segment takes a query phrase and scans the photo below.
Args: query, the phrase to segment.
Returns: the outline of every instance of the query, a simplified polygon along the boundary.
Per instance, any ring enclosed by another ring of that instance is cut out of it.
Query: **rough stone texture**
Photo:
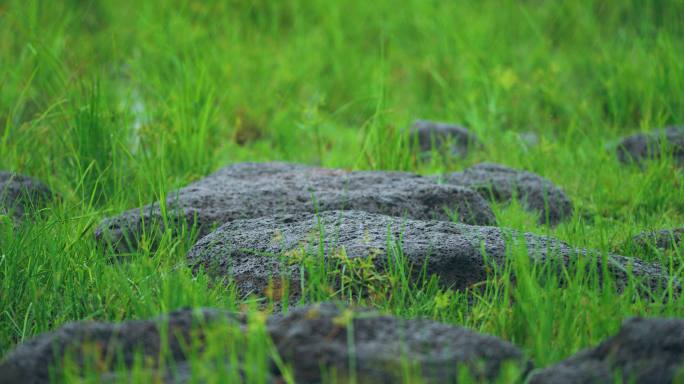
[[[556,365],[536,373],[531,379],[531,384],[573,384],[577,383],[590,384],[614,383],[619,376],[624,383],[657,384],[679,382],[684,379],[684,319],[655,319],[633,318],[626,321],[617,335],[612,337],[595,348],[583,351]]]
[[[105,357],[114,358],[104,370],[104,379],[113,379],[111,372],[118,362],[123,362],[127,368],[132,366],[136,352],[154,360],[158,359],[160,351],[160,325],[166,322],[169,349],[173,359],[179,363],[185,361],[183,346],[193,337],[202,337],[192,329],[199,331],[198,325],[204,322],[229,319],[229,313],[211,309],[202,309],[197,311],[187,310],[180,310],[152,320],[133,320],[120,323],[108,323],[88,321],[70,323],[52,332],[43,334],[19,346],[9,353],[0,364],[0,383],[22,383],[29,384],[50,382],[50,367],[61,367],[61,358],[68,355],[81,365],[87,358],[94,358],[96,353],[100,353],[103,361]],[[169,372],[162,374],[166,382],[177,382],[182,379]]]
[[[358,211],[329,211],[317,215],[303,214],[272,216],[228,223],[200,240],[188,253],[188,260],[196,269],[202,267],[211,275],[218,277],[233,277],[240,293],[263,295],[270,281],[284,277],[294,280],[291,294],[297,296],[298,258],[302,249],[318,256],[321,227],[324,234],[324,256],[331,261],[331,255],[339,255],[342,249],[349,259],[374,256],[374,264],[380,271],[387,265],[388,257],[393,251],[388,249],[388,234],[392,235],[392,241],[401,241],[403,255],[416,272],[425,265],[428,275],[438,275],[442,284],[461,289],[486,279],[487,264],[482,257],[483,250],[492,262],[503,266],[506,256],[507,234],[516,239],[520,234],[494,227],[472,226],[448,222],[405,219]],[[530,234],[523,234],[528,252],[534,262],[557,260],[556,266],[567,265],[579,254],[587,256],[592,252],[573,248],[559,241]],[[620,256],[610,256],[607,268],[615,277],[620,290],[627,280],[627,269],[630,264],[634,275],[641,278],[648,287],[662,287],[667,276],[658,266]],[[601,258],[597,258],[600,270]]]
[[[8,172],[0,172],[0,214],[11,214],[15,222],[18,223],[31,211],[43,208],[54,198],[53,194],[45,184],[33,178]]]
[[[419,149],[424,152],[430,151],[434,148],[441,151],[445,150],[450,154],[461,157],[466,157],[471,149],[477,146],[481,145],[478,138],[467,129],[461,126],[453,124],[423,120],[416,120],[411,127],[410,133],[412,137],[416,138]]]
[[[272,163],[245,163],[229,166],[201,180],[170,194],[166,201],[167,209],[176,228],[182,223],[191,224],[196,220],[200,236],[208,233],[214,225],[220,225],[238,219],[252,218],[281,213],[314,212],[314,206],[320,211],[344,209],[355,209],[421,219],[451,220],[446,208],[456,212],[460,221],[473,224],[493,224],[496,220],[487,202],[474,191],[460,186],[440,185],[430,178],[408,173],[360,171],[352,172],[276,162]],[[143,224],[162,223],[159,202],[145,207],[130,210],[116,217],[106,219],[96,231],[96,239],[115,245],[118,251],[124,251],[134,246]]]
[[[516,196],[527,209],[540,213],[540,222],[553,225],[571,216],[573,211],[572,203],[566,194],[549,180],[533,173],[512,169],[502,165],[489,163],[481,163],[466,169],[462,172],[451,173],[445,176],[445,183],[466,187],[478,191],[484,198],[500,202],[508,202]]]
[[[675,162],[680,166],[684,167],[684,126],[672,126],[655,130],[649,133],[641,133],[632,135],[624,138],[617,147],[617,154],[619,161],[626,164],[633,162],[640,164],[646,160],[659,158],[662,154],[662,147],[666,145],[672,152]]]
[[[677,248],[684,238],[684,227],[680,228],[668,229],[652,232],[644,232],[634,237],[632,240],[634,244],[641,248],[646,248],[653,247],[664,250],[673,249]]]
[[[470,368],[473,374],[481,378],[492,378],[498,375],[501,364],[509,361],[519,364],[524,372],[530,365],[515,346],[494,337],[475,333],[466,329],[425,320],[404,320],[390,316],[383,316],[365,309],[345,308],[331,302],[293,309],[286,315],[274,315],[267,320],[266,329],[284,362],[293,366],[297,382],[310,383],[321,382],[321,366],[328,370],[335,368],[338,374],[348,377],[350,356],[347,334],[353,324],[354,358],[359,383],[394,382],[406,361],[416,364],[426,382],[444,382],[455,377],[459,366],[464,365]],[[97,353],[114,359],[97,366],[101,371],[100,382],[121,382],[123,373],[114,371],[123,358],[125,368],[132,368],[134,356],[140,353],[146,359],[158,362],[160,351],[160,330],[167,332],[174,370],[167,364],[163,370],[153,364],[145,369],[152,382],[178,383],[195,382],[180,340],[188,341],[192,336],[196,346],[202,349],[206,346],[205,336],[197,325],[211,321],[220,327],[212,327],[214,332],[222,332],[224,328],[218,321],[231,321],[243,328],[246,323],[246,316],[213,309],[202,309],[199,316],[188,309],[150,320],[133,320],[120,323],[79,322],[66,325],[52,332],[43,334],[15,348],[0,363],[0,383],[40,384],[50,382],[49,367],[60,368],[62,359],[68,355],[81,365],[85,360],[94,358]],[[267,381],[276,383],[280,372],[273,362]],[[168,329],[160,326],[161,320],[168,321]],[[216,365],[216,361],[209,359],[201,363]]]
[[[335,370],[340,378],[349,378],[349,368],[352,357],[356,368],[357,383],[401,383],[403,368],[407,362],[419,366],[424,383],[454,383],[459,367],[466,366],[471,370],[471,374],[480,379],[492,379],[498,376],[500,367],[505,362],[517,363],[525,371],[527,364],[520,350],[509,343],[491,336],[479,334],[466,329],[426,320],[404,320],[390,316],[385,316],[365,310],[350,310],[331,303],[324,303],[295,309],[284,316],[271,318],[268,324],[275,345],[283,359],[292,363],[296,382],[315,383],[321,381],[321,366],[329,372]],[[354,354],[350,355],[348,337],[353,337]],[[476,362],[483,362],[481,367]]]

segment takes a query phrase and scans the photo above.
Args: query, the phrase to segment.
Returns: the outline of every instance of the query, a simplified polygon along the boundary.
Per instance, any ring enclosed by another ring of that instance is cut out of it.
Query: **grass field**
[[[0,229],[0,356],[27,338],[77,319],[117,320],[149,317],[188,305],[244,309],[231,287],[213,285],[205,275],[194,276],[185,265],[185,254],[193,240],[166,236],[157,250],[142,248],[124,264],[97,250],[92,231],[102,218],[154,201],[166,193],[231,162],[281,160],[352,169],[406,170],[426,174],[458,170],[485,160],[535,172],[552,180],[569,194],[576,208],[572,219],[554,228],[538,225],[535,217],[517,205],[494,207],[499,225],[559,238],[573,245],[620,253],[631,252],[628,240],[641,231],[681,226],[684,222],[684,172],[666,158],[641,167],[620,166],[611,147],[626,134],[684,121],[684,2],[679,0],[537,1],[305,1],[78,1],[49,2],[10,0],[0,2],[0,168],[34,176],[46,182],[62,196],[36,223],[15,229],[4,220]],[[369,299],[364,303],[404,317],[425,316],[499,336],[521,347],[541,368],[614,334],[623,319],[634,315],[684,317],[684,299],[666,295],[652,302],[600,289],[579,273],[562,289],[548,275],[517,265],[518,285],[496,275],[489,279],[487,292],[469,307],[462,293],[397,285],[391,297]],[[409,147],[405,129],[415,117],[459,122],[478,134],[485,146],[464,160],[438,157],[423,162]],[[684,249],[629,255],[667,264],[672,276],[684,275]],[[540,136],[538,145],[524,146],[517,133],[532,132]],[[250,349],[255,364],[262,364],[269,350],[256,346]]]

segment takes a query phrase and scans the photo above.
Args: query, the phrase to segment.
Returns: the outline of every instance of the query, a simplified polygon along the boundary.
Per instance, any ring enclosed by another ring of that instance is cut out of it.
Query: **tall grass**
[[[46,6],[38,1],[8,0],[0,5],[0,167],[41,178],[62,195],[43,215],[22,227],[0,226],[0,355],[27,338],[77,319],[117,320],[148,317],[184,306],[211,306],[238,310],[244,303],[231,285],[213,284],[205,274],[193,275],[186,266],[185,251],[192,245],[188,237],[174,237],[169,231],[149,235],[159,246],[154,250],[145,243],[123,261],[96,248],[91,231],[103,217],[151,202],[225,164],[238,161],[285,160],[345,168],[404,170],[428,174],[458,170],[480,161],[492,161],[537,172],[564,188],[576,206],[574,217],[554,228],[541,225],[517,204],[493,206],[500,226],[557,237],[574,245],[662,262],[676,278],[683,276],[683,249],[648,252],[632,246],[630,238],[641,231],[680,226],[684,220],[683,172],[668,157],[639,166],[620,166],[611,148],[622,135],[684,121],[684,25],[679,16],[684,13],[682,1],[583,0],[574,2],[490,1],[329,2],[320,0],[203,2],[199,1],[63,1]],[[311,290],[314,299],[336,298],[366,304],[406,317],[424,316],[494,334],[520,346],[540,366],[548,365],[613,333],[626,316],[684,316],[682,299],[647,301],[599,288],[590,277],[569,271],[570,282],[559,287],[554,278],[523,264],[491,276],[470,306],[467,294],[446,290],[427,280],[423,286],[406,285],[400,262],[380,287],[392,287],[391,295],[360,299],[353,292],[364,286],[362,270],[346,281],[345,291],[327,290],[330,276],[322,272]],[[428,161],[412,153],[406,128],[415,117],[451,121],[468,126],[485,145],[465,159],[434,156]],[[537,145],[522,145],[519,135],[530,131],[539,137]],[[515,273],[518,284],[509,285],[506,273]]]

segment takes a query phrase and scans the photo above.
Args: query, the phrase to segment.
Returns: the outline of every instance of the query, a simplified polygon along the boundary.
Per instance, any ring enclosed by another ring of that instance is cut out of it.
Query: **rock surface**
[[[181,363],[186,359],[183,349],[190,337],[202,337],[192,332],[203,321],[214,321],[228,318],[228,313],[210,309],[203,309],[198,311],[186,310],[177,311],[152,320],[132,320],[121,323],[108,323],[89,321],[70,323],[52,332],[43,334],[19,346],[9,353],[0,364],[0,383],[19,383],[34,384],[50,382],[50,369],[60,367],[64,357],[69,356],[81,366],[89,359],[90,364],[96,361],[106,364],[107,358],[110,365],[101,366],[104,375],[113,378],[111,373],[118,363],[122,363],[127,367],[132,367],[136,351],[153,360],[159,357],[161,345],[161,324],[167,322],[167,338],[170,353],[174,361]],[[166,377],[165,381],[176,382],[174,375],[169,372],[162,372],[161,376]]]
[[[410,133],[412,137],[416,138],[419,149],[424,152],[431,151],[433,148],[439,151],[444,151],[450,154],[461,157],[466,157],[471,149],[476,146],[480,145],[479,139],[467,129],[461,126],[453,124],[423,120],[416,120],[411,127]]]
[[[188,253],[188,260],[195,269],[202,268],[214,277],[232,277],[241,293],[263,295],[272,280],[279,280],[280,276],[297,282],[302,253],[313,255],[318,261],[320,249],[331,267],[343,254],[349,259],[372,257],[374,266],[381,272],[393,258],[387,255],[396,255],[395,247],[388,248],[388,234],[392,235],[390,245],[395,241],[401,243],[403,256],[416,273],[425,265],[427,274],[439,276],[442,284],[460,289],[485,280],[488,266],[483,257],[483,251],[491,262],[503,265],[506,258],[507,238],[521,235],[495,227],[472,226],[448,222],[405,219],[358,211],[328,211],[318,215],[306,214],[271,216],[228,223],[200,240]],[[592,252],[573,248],[557,240],[530,234],[523,234],[528,252],[534,262],[558,260],[557,266],[569,264],[578,254],[589,256]],[[627,282],[627,271],[630,265],[635,276],[643,279],[650,288],[662,287],[667,276],[658,266],[620,256],[610,256],[607,269],[615,278],[619,289]],[[299,294],[293,290],[301,284],[291,284],[293,296]],[[323,232],[323,246],[321,246],[321,228]],[[598,257],[599,269],[601,261]]]
[[[617,154],[619,161],[626,164],[633,162],[640,164],[649,159],[656,159],[662,156],[662,147],[667,146],[672,152],[675,163],[684,168],[684,126],[670,126],[665,128],[655,130],[649,133],[639,133],[623,138],[617,149]]]
[[[623,383],[674,383],[684,379],[684,319],[656,319],[634,318],[626,321],[618,333],[595,348],[583,351],[558,364],[534,374],[530,382],[534,384],[573,384],[577,383],[592,384],[613,383],[619,377]]]
[[[274,214],[353,209],[421,219],[451,220],[451,214],[447,210],[455,212],[459,220],[472,224],[493,224],[496,220],[487,202],[475,191],[460,186],[440,185],[430,178],[408,173],[363,171],[353,172],[335,169],[318,168],[301,165],[275,162],[271,163],[245,163],[228,166],[207,177],[170,194],[166,201],[169,222],[176,229],[185,224],[197,223],[200,236],[206,234],[215,226],[239,219],[254,218]],[[114,245],[119,252],[133,248],[143,226],[163,222],[159,202],[140,208],[132,209],[116,217],[106,219],[96,231],[96,239]]]
[[[641,248],[653,247],[664,250],[673,249],[677,248],[684,238],[684,227],[679,228],[668,229],[652,232],[644,232],[634,237],[632,240],[634,244]]]
[[[321,366],[329,372],[334,370],[342,379],[350,377],[350,361],[355,365],[357,383],[400,383],[406,366],[412,364],[419,369],[424,383],[440,383],[455,382],[460,367],[464,366],[469,368],[471,375],[479,379],[492,380],[498,376],[501,365],[505,362],[517,363],[523,374],[528,366],[520,350],[511,344],[491,336],[479,334],[467,329],[443,324],[427,320],[404,320],[363,310],[351,311],[331,303],[323,303],[295,309],[284,316],[271,318],[268,324],[275,345],[283,359],[292,363],[296,382],[311,383],[321,382]],[[353,355],[350,351],[350,338],[353,338]]]
[[[53,198],[53,194],[45,184],[33,178],[9,172],[0,172],[0,214],[10,214],[16,223],[21,222],[25,215],[31,212],[45,207]]]
[[[486,199],[501,202],[509,202],[516,196],[526,209],[540,213],[540,222],[554,225],[571,216],[573,212],[573,207],[569,198],[562,190],[547,179],[533,173],[513,169],[502,165],[489,163],[481,163],[466,169],[462,172],[458,172],[445,175],[444,180],[447,184],[456,185],[476,190]]]
[[[495,378],[503,362],[518,363],[523,374],[529,365],[518,348],[492,336],[482,335],[466,329],[426,320],[404,320],[390,316],[385,316],[363,309],[350,309],[329,302],[295,309],[287,314],[271,316],[266,323],[266,331],[272,338],[281,358],[292,367],[297,382],[313,383],[321,381],[321,367],[328,371],[335,369],[340,376],[349,377],[349,361],[354,362],[359,383],[394,382],[401,377],[404,365],[407,361],[417,365],[425,382],[441,383],[455,377],[460,366],[468,367],[473,375],[482,378]],[[68,351],[80,367],[98,352],[111,358],[116,351],[125,367],[130,368],[137,353],[152,362],[158,362],[160,351],[160,329],[167,330],[172,362],[176,368],[172,372],[168,360],[164,369],[153,363],[148,369],[154,382],[195,382],[180,340],[188,340],[191,335],[201,351],[207,342],[198,326],[201,320],[214,322],[213,332],[222,332],[225,328],[217,321],[237,321],[236,325],[244,327],[246,316],[212,309],[203,309],[199,317],[190,310],[179,311],[151,320],[131,320],[120,323],[78,322],[41,335],[15,348],[0,364],[0,383],[21,383],[34,384],[49,383],[49,367],[60,369],[60,363]],[[123,379],[112,371],[121,361],[98,359],[102,381]],[[352,331],[354,351],[350,353],[348,333]],[[273,379],[281,374],[273,363],[271,369]],[[159,326],[161,318],[168,322],[168,329]],[[203,364],[216,364],[208,358]],[[209,340],[217,343],[220,337]]]

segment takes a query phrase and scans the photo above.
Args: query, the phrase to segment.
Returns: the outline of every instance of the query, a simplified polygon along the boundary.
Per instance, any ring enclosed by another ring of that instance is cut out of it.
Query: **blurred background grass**
[[[41,1],[7,0],[0,3],[0,169],[14,170],[44,180],[64,197],[43,222],[2,236],[0,352],[26,337],[73,319],[142,317],[187,305],[239,306],[232,293],[216,287],[182,267],[188,242],[167,240],[155,253],[143,249],[131,263],[114,268],[96,252],[90,231],[101,218],[150,201],[229,162],[283,160],[357,169],[393,169],[429,173],[457,170],[481,161],[492,161],[536,172],[551,179],[570,195],[577,209],[573,219],[557,228],[544,227],[517,205],[495,208],[500,225],[556,236],[575,245],[620,252],[626,239],[643,230],[681,225],[684,220],[683,173],[668,159],[651,162],[644,169],[619,166],[611,147],[622,135],[684,121],[684,1],[625,0],[553,2],[547,1],[325,1],[319,0],[255,1]],[[499,301],[493,306],[456,305],[433,313],[431,307],[412,304],[394,310],[405,315],[429,314],[513,339],[544,364],[613,332],[623,317],[632,314],[684,313],[683,308],[633,302],[578,285],[574,290],[546,290],[533,300]],[[478,134],[485,147],[464,160],[443,157],[423,162],[407,146],[406,128],[416,117],[461,123]],[[682,251],[659,255],[631,255],[681,265]],[[537,145],[526,145],[519,134],[537,134]],[[539,323],[545,323],[544,335],[535,335]],[[559,313],[547,313],[556,304]]]

